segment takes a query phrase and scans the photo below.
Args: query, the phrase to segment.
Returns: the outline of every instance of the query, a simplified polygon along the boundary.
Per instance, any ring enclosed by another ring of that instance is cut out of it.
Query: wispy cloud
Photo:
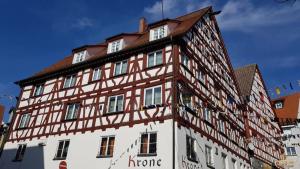
[[[94,23],[92,19],[85,17],[81,17],[83,18],[79,18],[75,20],[76,21],[72,23],[71,26],[73,28],[79,29],[83,29],[91,27],[95,26],[94,25]]]
[[[298,23],[300,19],[300,6],[298,2],[293,5],[284,5],[286,4],[280,5],[276,4],[260,6],[254,6],[250,0],[238,0],[240,1],[229,0],[222,8],[222,12],[218,19],[219,23],[223,30],[249,32],[254,31],[261,28],[284,25],[282,24]]]
[[[163,8],[164,6],[164,14],[166,18],[176,17],[177,16],[194,11],[199,9],[213,4],[213,1],[205,0],[164,0],[163,3],[164,3]],[[149,15],[150,19],[154,20],[161,19],[162,17],[162,9],[161,0],[157,0],[152,6],[149,6],[144,8],[144,12]]]

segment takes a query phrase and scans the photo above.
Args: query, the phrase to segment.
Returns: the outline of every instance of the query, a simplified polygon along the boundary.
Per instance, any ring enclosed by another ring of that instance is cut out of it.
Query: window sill
[[[123,74],[113,75],[114,78],[123,76],[127,74],[128,73],[121,73]]]
[[[23,160],[21,159],[13,159],[12,162],[21,162]]]
[[[155,154],[139,154],[136,156],[141,157],[150,157],[157,156],[156,152]]]
[[[117,112],[107,112],[104,114],[103,115],[103,116],[107,116],[121,114],[125,112],[123,111],[119,111]]]
[[[58,158],[60,157],[56,157],[52,160],[66,160],[66,157],[62,157]]]
[[[160,64],[148,67],[148,65],[145,69],[145,70],[149,70],[161,67],[162,65],[163,67],[163,63],[161,64]]]
[[[22,127],[20,128],[15,129],[17,130],[24,130],[29,128],[27,127]]]
[[[162,107],[165,105],[163,104],[153,104],[155,105],[151,105],[143,106],[143,109],[152,109],[158,107]]]
[[[185,110],[195,116],[197,116],[196,110],[195,112],[192,108],[191,108],[187,106],[185,106]]]
[[[63,119],[62,122],[69,122],[76,121],[78,119],[76,118],[74,119]]]
[[[190,158],[188,157],[187,159],[192,162],[197,163],[198,163],[200,162],[195,159]]]
[[[181,63],[181,66],[192,75],[193,75],[192,71],[185,65]]]
[[[87,83],[89,84],[96,83],[101,81],[101,79],[97,79],[99,80],[91,80]]]
[[[112,158],[114,156],[110,155],[112,156],[105,156],[97,155],[96,158]]]
[[[76,86],[71,86],[73,87],[65,87],[64,89],[64,87],[59,90],[62,91],[63,91],[71,89],[75,89]]]
[[[207,167],[213,169],[215,169],[215,166],[212,164],[207,164]]]

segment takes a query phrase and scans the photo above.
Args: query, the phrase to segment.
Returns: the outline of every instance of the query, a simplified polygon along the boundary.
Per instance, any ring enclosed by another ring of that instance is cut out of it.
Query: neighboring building
[[[3,121],[4,112],[5,110],[3,105],[0,105],[0,156],[1,154],[4,143],[5,129],[5,125]]]
[[[274,120],[276,116],[272,108],[271,102],[267,92],[267,89],[260,71],[256,64],[252,64],[241,68],[236,69],[235,72],[241,91],[244,102],[247,108],[246,127],[250,148],[254,144],[254,149],[248,151],[252,154],[251,162],[254,169],[261,169],[272,168],[272,166],[275,166],[275,162],[281,159],[282,149],[281,134],[281,130],[279,125]]]
[[[176,169],[249,169],[250,165],[245,134],[245,121],[243,115],[242,104],[233,70],[216,21],[215,14],[210,6],[198,11],[173,19],[166,19],[147,25],[145,19],[141,19],[139,32],[133,33],[124,33],[108,38],[105,42],[95,45],[87,45],[74,49],[72,54],[61,61],[24,80],[17,82],[22,90],[15,114],[11,125],[9,139],[5,146],[0,163],[0,169],[52,169],[68,167],[74,169],[80,169],[84,168],[93,169],[99,168],[112,169],[147,168]]]
[[[290,169],[299,169],[300,167],[300,112],[300,92],[299,92],[273,100],[273,105],[281,126],[283,130],[283,143],[284,141],[286,159],[288,162],[293,164],[293,167],[287,167]]]

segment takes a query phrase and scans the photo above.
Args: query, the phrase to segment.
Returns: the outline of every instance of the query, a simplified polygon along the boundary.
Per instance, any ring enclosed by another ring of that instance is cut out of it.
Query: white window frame
[[[199,80],[203,83],[205,84],[206,79],[206,75],[205,74],[202,70],[198,70],[198,78],[197,76],[198,80]]]
[[[65,77],[63,88],[65,89],[66,88],[70,88],[75,86],[76,84],[76,82],[77,78],[75,74],[71,75],[69,75]],[[70,79],[68,82],[69,77]]]
[[[190,68],[190,60],[189,55],[188,57],[185,53],[181,53],[181,61],[182,65],[183,65],[188,68]]]
[[[224,121],[220,119],[219,122],[219,130],[220,132],[225,134],[225,122]]]
[[[204,108],[203,113],[204,120],[209,122],[210,123],[211,123],[211,119],[212,121],[211,116],[211,110],[208,108]]]
[[[283,107],[283,103],[281,102],[276,102],[275,104],[275,108],[278,109],[282,109]]]
[[[39,96],[43,94],[44,88],[44,84],[39,84],[35,86],[34,92],[34,96]]]
[[[74,54],[73,63],[74,64],[81,62],[82,62],[86,59],[87,51],[85,50],[78,52]]]
[[[24,157],[26,151],[27,145],[25,144],[19,144],[17,150],[14,160],[17,161],[22,161]]]
[[[78,115],[80,111],[80,103],[71,103],[67,104],[67,107],[65,116],[65,120],[72,120],[77,119]],[[72,118],[68,118],[70,107],[72,108],[71,116],[70,117]]]
[[[186,135],[186,149],[190,148],[188,149],[190,149],[190,154],[187,149],[186,151],[187,155],[187,156],[190,161],[196,162],[198,161],[196,145],[196,139],[188,135]],[[191,158],[192,154],[193,152],[195,156],[193,160],[193,158],[192,156]],[[189,146],[191,147],[188,147]]]
[[[156,86],[147,88],[144,89],[144,105],[147,106],[153,105],[162,104],[162,91],[163,93],[162,89],[162,85],[158,85],[160,86]],[[155,103],[155,90],[156,88],[160,88],[160,103]],[[148,90],[151,90],[151,95],[152,93],[151,99],[151,103],[150,105],[146,105],[146,94]]]
[[[128,65],[129,67],[128,62],[128,60],[121,60],[123,61],[119,61],[115,63],[114,70],[114,76],[123,75],[121,74],[126,74],[127,73]],[[116,65],[120,63],[120,65],[121,63],[119,72],[116,72]],[[126,65],[126,69],[125,72],[122,72],[123,68],[125,61],[127,66]]]
[[[223,168],[221,169],[228,169],[228,158],[226,154],[225,153],[221,153],[222,165]]]
[[[157,137],[158,136],[157,133],[158,132],[150,132],[144,133],[146,132],[142,133],[141,132],[140,139],[140,144],[139,155],[156,155],[157,153],[157,147],[158,149],[157,143],[158,138]],[[150,138],[151,134],[155,134],[156,136],[156,142],[152,143],[153,144],[157,145],[156,146],[156,148],[155,153],[150,153],[150,146],[151,142],[150,144]],[[147,152],[145,153],[140,152],[142,151],[141,147],[142,149],[142,137],[145,133],[147,136],[148,141],[147,142]]]
[[[122,50],[123,46],[123,39],[118,39],[120,40],[116,40],[114,41],[109,43],[109,48],[108,53],[112,53],[117,52],[121,50]]]
[[[101,137],[100,145],[100,149],[98,153],[98,157],[113,157],[115,144],[115,136],[113,135],[111,136],[105,136]],[[113,150],[112,154],[108,155],[109,149],[109,143],[112,138],[114,139]],[[101,152],[103,139],[105,139],[106,137],[107,141],[107,142],[105,146],[105,154],[103,155],[101,155]]]
[[[59,140],[56,151],[55,158],[56,159],[66,159],[68,154],[68,152],[70,145],[70,140],[66,139],[68,140]],[[59,156],[58,154],[59,146],[61,142],[63,142],[63,146],[61,150],[61,154]],[[67,150],[64,149],[66,149],[66,142],[69,142],[67,148]],[[63,155],[65,151],[66,151],[66,155],[64,158]]]
[[[147,68],[152,67],[163,64],[163,50],[157,50],[157,51],[149,53],[148,52],[147,59],[147,67],[149,67]],[[152,66],[149,66],[149,57],[152,53],[154,56],[153,55],[154,59],[154,62]],[[162,58],[161,63],[157,63],[157,55],[158,57],[157,53],[161,52],[161,60]]]
[[[286,147],[286,155],[289,156],[296,156],[297,155],[296,148],[294,147]]]
[[[214,165],[214,155],[212,147],[211,147],[207,145],[205,145],[205,154],[206,162],[207,166],[209,166],[213,167]]]
[[[30,113],[25,113],[21,115],[20,118],[19,127],[17,128],[24,128],[28,127],[30,120],[31,116]]]
[[[232,158],[231,160],[233,168],[233,169],[237,169],[237,163],[236,159]]]
[[[188,93],[182,93],[180,94],[182,102],[185,106],[186,106],[190,108],[194,107],[193,106],[193,98],[192,94]],[[189,95],[190,99],[190,103],[187,104],[183,102],[185,101],[184,98],[185,95]]]
[[[120,94],[122,95],[117,95],[111,96],[108,98],[108,102],[107,113],[113,113],[120,112],[124,111],[124,94]],[[117,101],[119,96],[122,96],[122,110],[121,111],[117,111]],[[114,110],[112,111],[110,111],[110,105],[111,103],[110,102],[111,98],[114,98],[115,100],[114,106]]]
[[[161,26],[154,28],[150,30],[150,41],[152,41],[160,39],[166,37],[168,32],[168,26],[166,25],[162,25],[164,26]],[[161,32],[162,31],[164,32]]]
[[[97,67],[93,69],[92,77],[92,81],[96,81],[101,79],[101,67]]]

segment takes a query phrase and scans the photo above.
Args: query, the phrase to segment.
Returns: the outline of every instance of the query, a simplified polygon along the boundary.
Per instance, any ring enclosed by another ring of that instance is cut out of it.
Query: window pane
[[[152,105],[153,104],[152,101],[152,89],[146,89],[145,98],[145,105]]]
[[[101,156],[105,156],[106,154],[105,153],[107,144],[107,140],[108,141],[106,137],[104,138],[102,138],[101,146],[100,150],[100,154]]]
[[[161,87],[158,87],[154,89],[154,100],[155,98],[154,102],[156,102],[153,104],[161,104]]]
[[[150,53],[152,54],[149,54],[148,59],[148,67],[150,67],[154,66],[154,53]]]
[[[162,51],[158,51],[160,52],[156,52],[156,65],[162,64]]]
[[[123,111],[123,96],[118,96],[117,99],[117,106],[116,110],[119,111]]]
[[[191,155],[191,148],[190,137],[186,136],[186,147],[187,155],[190,159]]]
[[[118,75],[119,75],[121,70],[121,63],[119,62],[117,63],[116,63],[115,67],[116,65],[115,69],[115,73],[113,74]]]
[[[110,137],[109,140],[108,148],[107,153],[108,156],[112,156],[113,155],[113,151],[115,139],[114,137]]]
[[[115,102],[116,98],[114,97],[110,97],[109,108],[109,112],[115,112]]]
[[[68,105],[67,112],[66,119],[72,119],[72,115],[74,110],[74,105]]]
[[[157,146],[156,148],[156,143],[151,143],[149,146],[149,154],[156,154]]]
[[[75,85],[76,81],[76,77],[74,76],[72,76],[71,81],[70,87],[76,86]]]
[[[141,154],[147,154],[148,148],[148,134],[142,134],[141,139],[141,149],[140,147]]]
[[[127,61],[123,61],[122,70],[121,74],[122,73],[123,74],[127,72]]]
[[[66,88],[70,86],[70,80],[71,80],[69,76],[67,77],[66,77],[64,85],[64,88]]]
[[[67,157],[68,149],[69,145],[69,141],[65,141],[64,150],[63,148],[63,153],[62,157],[65,157],[63,158]]]

